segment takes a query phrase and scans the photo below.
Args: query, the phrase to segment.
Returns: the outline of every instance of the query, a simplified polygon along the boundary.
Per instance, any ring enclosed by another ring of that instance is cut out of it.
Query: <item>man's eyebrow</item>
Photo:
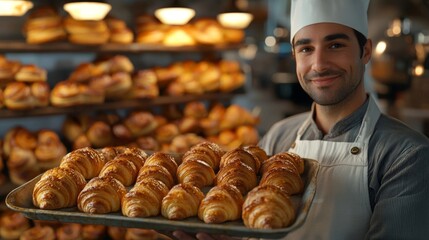
[[[330,41],[334,40],[339,39],[349,40],[351,38],[347,35],[342,33],[335,33],[337,34],[326,35],[328,36],[324,37],[324,41]],[[298,39],[294,44],[294,46],[304,45],[308,44],[312,42],[312,40],[308,38]]]

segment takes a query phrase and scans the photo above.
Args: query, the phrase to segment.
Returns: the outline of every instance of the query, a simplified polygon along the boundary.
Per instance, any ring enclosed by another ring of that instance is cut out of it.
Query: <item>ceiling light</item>
[[[157,9],[154,14],[162,23],[170,25],[184,25],[188,23],[195,15],[195,10],[191,8],[189,8],[182,6],[177,2],[179,1],[174,1],[174,2],[171,6]]]
[[[74,19],[79,20],[101,20],[105,18],[105,17],[111,9],[111,5],[107,3],[103,2],[93,2],[87,1],[89,2],[72,2],[64,4],[64,10],[68,12]]]
[[[239,9],[237,5],[237,1],[233,0],[231,0],[227,9],[218,15],[217,18],[221,25],[227,28],[243,29],[247,27],[253,19],[253,15],[249,13]]]
[[[0,0],[0,16],[20,16],[24,15],[27,11],[33,7],[33,3],[29,1],[13,0]]]

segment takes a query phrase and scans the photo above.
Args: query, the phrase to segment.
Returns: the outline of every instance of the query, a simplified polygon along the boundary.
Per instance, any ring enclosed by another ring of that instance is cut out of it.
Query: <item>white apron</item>
[[[312,116],[310,115],[300,128],[297,135],[296,141],[289,151],[296,153],[305,158],[314,159],[320,163],[320,167],[317,178],[316,193],[305,222],[302,227],[286,236],[287,239],[303,239],[307,240],[316,239],[331,239],[346,240],[356,239],[360,240],[364,239],[369,226],[371,212],[368,189],[368,158],[368,144],[375,125],[380,115],[380,112],[374,100],[370,97],[369,104],[360,128],[359,133],[354,142],[333,142],[317,140],[301,140],[301,136],[308,127]]]

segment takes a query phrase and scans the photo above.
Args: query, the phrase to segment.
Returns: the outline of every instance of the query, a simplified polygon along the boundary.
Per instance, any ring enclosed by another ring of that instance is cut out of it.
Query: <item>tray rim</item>
[[[316,160],[304,158],[307,167],[309,162],[312,168],[305,171],[313,171],[311,176],[306,180],[306,187],[302,195],[302,199],[308,199],[298,208],[302,211],[297,215],[293,224],[286,228],[274,229],[260,229],[248,228],[243,225],[242,220],[229,222],[220,224],[208,224],[203,222],[196,217],[193,217],[179,221],[166,219],[161,216],[140,218],[136,218],[124,216],[119,212],[106,214],[92,214],[76,211],[76,207],[60,209],[61,210],[48,210],[23,207],[16,204],[16,196],[28,188],[33,189],[36,183],[42,175],[41,174],[29,181],[10,191],[5,200],[6,206],[10,209],[21,213],[28,218],[35,220],[49,220],[53,221],[88,224],[100,224],[112,226],[116,226],[138,228],[146,228],[164,231],[172,231],[177,230],[194,233],[201,232],[212,234],[226,234],[230,236],[250,237],[259,238],[279,238],[284,237],[290,232],[300,227],[305,221],[316,191],[316,181],[320,165]]]

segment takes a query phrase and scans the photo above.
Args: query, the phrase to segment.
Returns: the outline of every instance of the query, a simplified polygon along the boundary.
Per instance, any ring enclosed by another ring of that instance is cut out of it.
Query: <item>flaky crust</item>
[[[73,151],[64,156],[61,162],[60,167],[71,168],[81,173],[86,179],[90,179],[97,176],[100,172],[105,163],[104,157],[97,151],[89,147],[78,149]]]
[[[115,212],[121,210],[121,201],[122,197],[126,194],[126,189],[124,185],[120,182],[114,178],[110,177],[94,177],[86,184],[84,188],[79,194],[77,201],[77,205],[79,210],[86,213],[100,214],[107,213]]]
[[[146,179],[147,179],[151,178],[162,182],[166,185],[168,189],[170,189],[176,184],[176,180],[169,172],[166,168],[161,165],[157,165],[153,164],[154,165],[148,165],[141,167],[137,177],[136,184],[137,185],[142,183]]]
[[[76,200],[80,191],[84,188],[86,182],[83,176],[78,172],[72,169],[66,168],[57,167],[49,170],[44,173],[41,178],[36,184],[34,188],[32,196],[33,204],[37,207],[43,209],[57,209],[75,206],[76,204]]]
[[[152,178],[148,178],[141,181],[140,184],[135,185],[124,197],[122,200],[122,214],[129,217],[144,217],[155,216],[159,215],[161,208],[162,199],[166,196],[169,190],[167,186],[162,182]]]
[[[111,177],[116,179],[119,181],[126,187],[131,185],[134,184],[135,180],[137,176],[138,170],[134,164],[129,160],[126,158],[116,158],[112,160],[107,162],[103,167],[100,172],[99,177]]]
[[[166,168],[173,178],[176,178],[176,174],[178,166],[178,165],[174,158],[170,155],[166,153],[160,152],[156,152],[147,158],[147,159],[144,166],[156,165],[160,165]]]
[[[173,187],[163,199],[162,202],[161,213],[165,218],[173,220],[178,220],[183,219],[194,216],[197,216],[198,212],[198,208],[201,202],[204,197],[204,193],[197,187],[189,184],[178,184]]]
[[[212,167],[205,162],[197,159],[190,159],[181,163],[177,170],[177,177],[179,183],[185,183],[193,185],[202,188],[206,186],[211,186],[214,182],[215,177],[215,173]]]
[[[248,193],[243,205],[242,219],[245,226],[250,228],[269,229],[283,228],[289,226],[295,219],[296,214],[295,209],[287,193],[272,185],[266,185],[264,186],[258,186]]]
[[[184,162],[188,160],[189,159],[194,159],[201,160],[205,162],[211,166],[214,170],[216,172],[219,168],[220,161],[222,156],[225,152],[222,150],[220,146],[214,143],[205,141],[198,144],[194,146],[188,151],[184,154],[182,158],[182,162]]]
[[[251,167],[244,163],[238,160],[236,160],[221,168],[219,171],[216,178],[216,184],[219,185],[228,184],[233,185],[238,188],[243,196],[245,194],[256,186],[257,186],[257,177],[255,171]]]
[[[237,148],[232,150],[225,153],[222,157],[220,163],[220,168],[221,168],[231,163],[237,159],[242,162],[244,163],[253,169],[255,173],[258,173],[261,165],[261,163],[258,158],[255,157],[250,153],[241,148]]]

